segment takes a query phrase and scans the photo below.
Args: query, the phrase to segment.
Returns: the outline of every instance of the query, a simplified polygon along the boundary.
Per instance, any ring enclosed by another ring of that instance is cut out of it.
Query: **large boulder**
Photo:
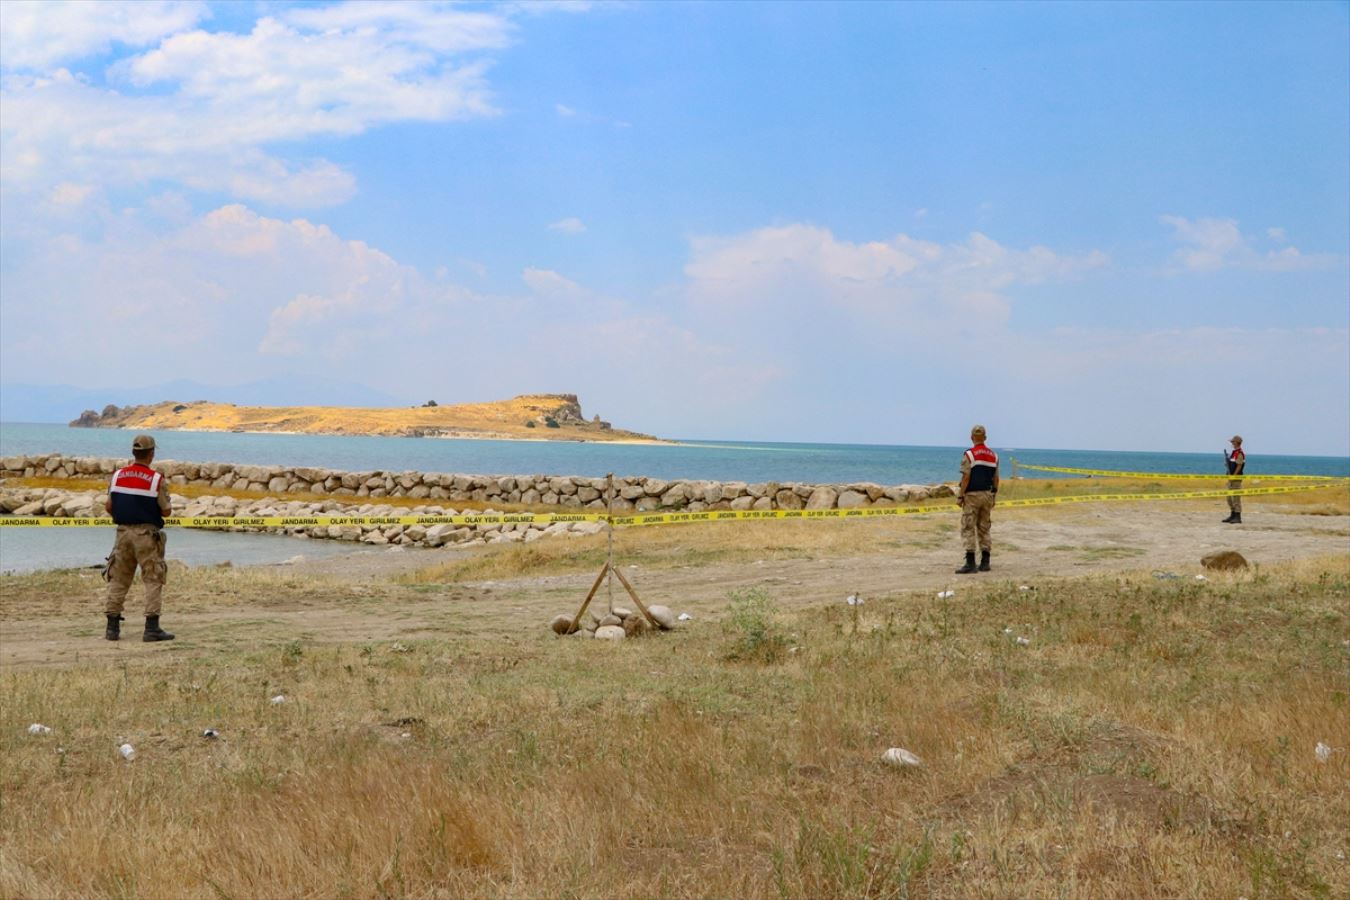
[[[1215,570],[1228,571],[1244,569],[1248,567],[1248,562],[1241,554],[1235,551],[1221,551],[1205,555],[1201,561],[1203,568]]]
[[[837,505],[839,509],[849,509],[865,507],[869,505],[869,499],[867,495],[853,490],[846,490],[838,495]]]
[[[560,614],[554,617],[550,623],[550,627],[553,632],[560,635],[564,635],[570,633],[572,622],[572,617]]]
[[[675,615],[671,609],[666,605],[649,605],[648,610],[659,626],[663,629],[668,629],[673,628],[677,620]]]
[[[814,510],[821,509],[833,509],[839,496],[836,490],[828,486],[819,486],[812,491],[806,503],[806,508]]]

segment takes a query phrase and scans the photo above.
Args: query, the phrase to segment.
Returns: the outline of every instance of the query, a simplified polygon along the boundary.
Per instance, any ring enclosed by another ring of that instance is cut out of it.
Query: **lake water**
[[[962,447],[770,443],[726,441],[639,445],[562,441],[516,441],[314,435],[248,434],[167,431],[156,434],[161,460],[316,466],[345,470],[424,471],[470,474],[631,475],[692,479],[829,483],[868,481],[884,484],[933,483],[955,479]],[[1222,441],[1211,454],[995,448],[1006,457],[1013,456],[1024,462],[1067,467],[1208,474],[1222,472]],[[0,455],[52,453],[108,457],[128,457],[132,431],[72,428],[63,425],[0,423]],[[1350,476],[1350,457],[1265,456],[1255,450],[1249,458],[1249,472]]]
[[[246,533],[229,534],[173,528],[167,535],[166,557],[190,565],[212,565],[227,561],[237,566],[276,563],[302,557],[307,560],[324,559],[348,553],[376,553],[391,552],[388,547],[378,548],[346,542],[314,540],[290,536]],[[113,530],[100,528],[55,529],[43,528],[0,528],[0,576],[52,569],[101,567],[113,543]]]
[[[883,484],[932,483],[956,479],[961,447],[946,447],[697,441],[674,444],[633,445],[592,442],[472,440],[165,431],[156,434],[161,460],[316,466],[345,470],[424,471],[468,474],[643,475],[662,478],[823,483],[874,482]],[[223,534],[174,530],[169,543],[169,557],[196,565],[230,559],[236,564],[278,562],[300,553],[309,556],[353,552],[353,545],[336,542],[304,542],[280,536]],[[0,529],[0,570],[25,571],[64,566],[82,566],[101,561],[111,543],[110,534],[97,530]],[[1222,443],[1211,454],[996,448],[1004,455],[1006,476],[1010,455],[1026,463],[1082,468],[1209,474],[1222,472]],[[112,429],[83,429],[51,424],[0,423],[0,456],[59,452],[71,456],[128,457],[132,432]],[[1248,472],[1350,476],[1350,457],[1267,456],[1255,451],[1248,459]]]

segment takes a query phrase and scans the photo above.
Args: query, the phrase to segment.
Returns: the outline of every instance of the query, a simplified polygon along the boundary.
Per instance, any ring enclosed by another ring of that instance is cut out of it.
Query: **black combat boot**
[[[1234,512],[1230,512],[1230,515],[1222,521],[1223,523],[1232,524],[1241,522],[1240,514]]]
[[[955,570],[955,574],[965,574],[974,573],[978,571],[975,560],[975,555],[973,551],[965,553],[965,562],[963,566]]]
[[[120,623],[124,618],[120,615],[110,615],[107,615],[107,622],[105,634],[105,639],[109,641],[118,641],[120,638]]]
[[[978,568],[979,572],[987,572],[991,571],[990,562],[990,550],[982,550],[980,561]]]
[[[145,622],[145,629],[143,637],[143,642],[171,641],[175,638],[174,634],[165,631],[160,628],[159,621],[159,616],[147,616]]]

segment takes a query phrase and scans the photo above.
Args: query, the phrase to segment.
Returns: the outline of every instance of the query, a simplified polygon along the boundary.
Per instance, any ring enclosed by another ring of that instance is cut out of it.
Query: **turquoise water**
[[[825,483],[868,481],[884,484],[931,483],[956,479],[961,447],[770,443],[724,441],[653,445],[625,445],[591,442],[510,441],[316,435],[243,434],[203,432],[159,432],[159,458],[185,461],[317,466],[346,470],[425,471],[473,474],[642,475],[664,478]],[[1207,474],[1222,473],[1224,444],[1220,441],[1212,454],[998,448],[1006,460],[1013,455],[1023,462],[1068,467]],[[114,457],[129,456],[130,431],[71,428],[63,425],[0,423],[0,455],[52,453]],[[1350,476],[1350,457],[1267,456],[1250,447],[1248,472]]]

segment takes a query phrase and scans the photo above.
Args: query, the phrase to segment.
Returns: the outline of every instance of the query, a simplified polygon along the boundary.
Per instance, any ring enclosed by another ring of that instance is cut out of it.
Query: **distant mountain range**
[[[65,423],[77,418],[86,410],[102,411],[109,403],[118,406],[152,404],[171,398],[187,402],[200,400],[249,406],[300,406],[389,407],[401,405],[404,400],[361,385],[320,378],[275,377],[234,385],[210,385],[182,379],[144,387],[83,388],[67,385],[0,384],[0,422]]]

